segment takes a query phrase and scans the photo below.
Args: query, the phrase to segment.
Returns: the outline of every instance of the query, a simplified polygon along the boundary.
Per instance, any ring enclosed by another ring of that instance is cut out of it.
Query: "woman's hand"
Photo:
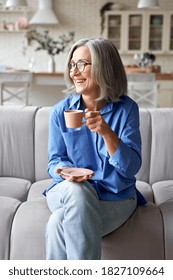
[[[67,168],[70,168],[67,166],[64,167],[56,169],[56,172],[64,179],[70,182],[75,181],[75,182],[79,182],[79,183],[92,178],[94,175],[94,174],[82,176],[78,176],[80,177],[66,175],[61,173],[61,171]]]
[[[79,183],[92,178],[94,175],[95,174],[90,175],[80,176],[79,177],[73,176],[69,176],[62,174],[61,173],[61,177],[70,182],[74,181],[75,182],[79,182]]]
[[[89,111],[87,108],[85,111],[85,117],[86,123],[85,123],[88,128],[89,128],[91,132],[96,132],[101,135],[103,136],[105,134],[110,130],[110,128],[101,115],[99,111]]]
[[[95,132],[101,135],[102,136],[106,146],[108,152],[111,157],[115,152],[118,146],[120,140],[116,134],[111,128],[105,121],[103,117],[101,115],[99,111],[89,111],[87,108],[85,111],[86,126],[90,129],[91,132]]]

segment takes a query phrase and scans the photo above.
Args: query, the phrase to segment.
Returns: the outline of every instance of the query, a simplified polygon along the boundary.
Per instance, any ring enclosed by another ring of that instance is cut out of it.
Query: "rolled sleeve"
[[[118,146],[115,152],[112,157],[109,158],[109,163],[115,167],[117,172],[124,176],[125,177],[133,177],[138,171],[141,165],[141,158],[139,154],[127,145],[121,141],[120,141]]]

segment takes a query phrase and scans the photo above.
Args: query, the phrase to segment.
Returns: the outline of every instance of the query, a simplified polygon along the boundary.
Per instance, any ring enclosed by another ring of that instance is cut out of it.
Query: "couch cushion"
[[[17,200],[9,197],[1,197],[0,195],[0,259],[2,260],[9,259],[10,243],[10,241],[11,229],[14,216],[20,204],[21,203]]]
[[[173,260],[173,200],[169,200],[169,201],[163,203],[159,205],[160,210],[161,210],[163,222],[164,228],[164,235],[165,253],[165,259],[169,260]]]
[[[139,171],[136,176],[137,180],[143,181],[148,183],[149,181],[149,173],[150,165],[151,147],[151,118],[150,114],[147,109],[144,109],[140,108],[140,129],[142,141],[142,165]]]
[[[0,196],[12,197],[22,202],[26,201],[29,189],[31,185],[31,183],[27,180],[22,179],[18,178],[6,177],[0,177]]]
[[[152,122],[152,145],[151,154],[150,177],[150,181],[149,179],[150,184],[152,184],[159,181],[172,180],[173,180],[173,109],[171,108],[161,108],[157,109],[150,109],[151,116]]]
[[[34,124],[35,114],[37,110],[37,107],[31,106],[26,107],[10,106],[0,106],[0,161],[0,176],[7,177],[14,177],[26,179],[33,182],[35,178],[34,173]]]
[[[46,198],[44,196],[41,198],[36,199],[38,200],[24,202],[19,208],[14,218],[12,229],[11,238],[11,244],[10,259],[19,260],[38,260],[45,259],[45,235],[44,237],[45,227],[51,213],[47,206],[46,202]]]
[[[43,193],[48,187],[52,183],[52,179],[47,179],[43,180],[36,182],[33,184],[32,185],[28,194],[28,198],[27,200],[29,201],[34,200],[38,198],[43,197]]]
[[[50,178],[47,172],[48,156],[48,127],[49,119],[50,107],[43,107],[45,108],[40,108],[37,112],[35,122],[35,171],[36,181],[37,181]]]
[[[154,202],[159,205],[160,204],[168,201],[173,200],[173,180],[166,180],[168,181],[163,181],[155,183],[152,186],[154,197]]]
[[[113,232],[103,238],[102,247],[103,247],[102,254],[102,259],[121,260],[160,260],[164,259],[164,241],[163,230],[162,219],[160,211],[158,207],[152,203],[148,203],[147,205],[143,206],[138,206],[136,210],[132,216],[119,228]]]

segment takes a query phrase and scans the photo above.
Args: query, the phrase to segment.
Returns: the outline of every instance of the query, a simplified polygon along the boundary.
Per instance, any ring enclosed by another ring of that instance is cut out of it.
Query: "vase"
[[[48,62],[48,72],[50,73],[54,73],[56,70],[56,64],[54,58],[54,56],[50,56]]]

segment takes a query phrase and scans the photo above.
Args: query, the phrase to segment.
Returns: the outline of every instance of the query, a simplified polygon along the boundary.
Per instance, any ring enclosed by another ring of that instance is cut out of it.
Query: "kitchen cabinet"
[[[170,12],[168,15],[167,21],[168,19],[168,25],[167,25],[169,32],[169,36],[168,34],[169,38],[168,43],[168,47],[167,47],[169,51],[173,53],[173,12]]]
[[[103,37],[108,39],[112,41],[116,46],[121,54],[131,54],[145,52],[154,52],[155,54],[159,54],[169,53],[173,52],[173,12],[165,11],[142,11],[137,10],[133,11],[105,11],[105,29],[103,35]]]

